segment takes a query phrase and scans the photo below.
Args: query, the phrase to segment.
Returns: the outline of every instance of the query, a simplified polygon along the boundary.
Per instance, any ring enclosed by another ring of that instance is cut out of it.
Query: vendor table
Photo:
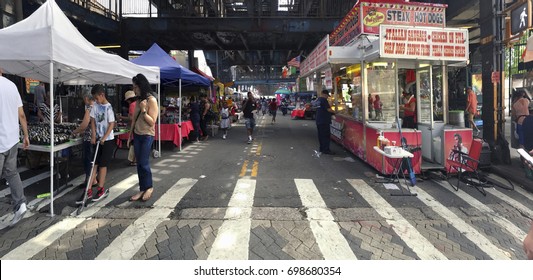
[[[66,142],[58,145],[54,145],[53,150],[50,145],[40,145],[30,144],[27,149],[27,150],[43,152],[53,153],[61,151],[68,148],[82,144],[82,138],[76,138]],[[53,208],[54,194],[61,191],[69,186],[68,183],[68,176],[66,176],[64,185],[59,187],[54,191],[54,185],[52,182],[50,185],[50,212],[51,216],[54,216]],[[68,174],[69,170],[69,158],[67,158],[67,169],[66,173]],[[23,148],[23,144],[19,142],[18,146],[21,150]],[[50,170],[51,174],[52,181],[53,179],[53,170]]]
[[[51,150],[51,146],[49,145],[39,145],[31,144],[30,142],[30,145],[27,150],[44,152],[57,152],[70,147],[82,144],[82,138],[76,138],[64,143],[58,145],[54,145],[54,147],[53,151]],[[22,149],[23,146],[21,142],[20,144],[19,142],[18,147]]]
[[[404,167],[404,159],[411,160],[414,156],[413,154],[403,149],[401,149],[400,153],[394,155],[386,153],[378,146],[373,146],[374,150],[380,154],[387,158],[387,160],[392,161],[391,163],[394,167],[392,176],[388,182],[392,183],[397,181],[400,185],[401,194],[397,194],[391,193],[392,196],[417,196],[417,194],[411,192],[409,187],[409,183],[406,183],[407,187],[407,192],[404,192],[404,188],[401,185],[400,174],[403,176],[404,182],[409,182],[404,172],[403,173]]]
[[[155,130],[156,134],[154,140],[168,141],[172,141],[176,147],[179,147],[183,138],[188,138],[189,133],[194,130],[191,120],[183,122],[179,124],[160,124],[161,133],[159,138],[158,129],[158,125],[155,126]],[[117,139],[117,146],[122,147],[122,140],[127,140],[129,135],[127,132],[129,132],[129,130],[125,133],[120,135]],[[181,130],[181,139],[180,136],[180,128]]]

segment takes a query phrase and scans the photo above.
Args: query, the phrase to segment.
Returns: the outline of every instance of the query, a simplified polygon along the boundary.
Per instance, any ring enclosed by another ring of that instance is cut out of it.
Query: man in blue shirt
[[[316,101],[317,106],[316,115],[316,122],[318,134],[319,144],[319,151],[324,154],[334,154],[330,149],[330,130],[331,118],[335,113],[331,108],[329,104],[327,99],[329,96],[329,90],[323,89],[320,96]]]

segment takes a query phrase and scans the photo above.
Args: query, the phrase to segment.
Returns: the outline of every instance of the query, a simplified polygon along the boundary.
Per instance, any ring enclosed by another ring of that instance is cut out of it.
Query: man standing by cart
[[[479,135],[480,131],[476,125],[474,121],[474,118],[477,112],[477,98],[475,93],[471,87],[468,87],[466,91],[467,95],[467,100],[465,112],[467,113],[467,117],[470,127],[471,128],[475,130],[475,136]]]
[[[26,199],[24,195],[23,186],[17,168],[17,161],[19,137],[19,121],[22,128],[24,136],[23,143],[23,148],[26,149],[30,145],[26,117],[23,108],[23,104],[17,88],[15,84],[6,78],[2,76],[2,69],[0,69],[0,105],[0,163],[1,177],[6,179],[9,185],[14,206],[14,216],[9,226],[12,226],[19,222],[23,217],[27,210],[26,205]]]
[[[317,106],[316,115],[316,122],[318,134],[319,146],[319,151],[324,154],[334,154],[330,149],[330,131],[331,117],[336,114],[331,108],[327,99],[329,96],[329,91],[325,89],[321,91],[321,96],[315,101]]]

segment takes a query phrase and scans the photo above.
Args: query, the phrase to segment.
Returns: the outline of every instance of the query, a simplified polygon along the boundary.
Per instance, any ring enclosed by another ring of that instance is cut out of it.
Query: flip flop
[[[144,194],[142,196],[142,201],[146,201],[150,199],[152,195],[153,191],[153,187],[150,188],[144,191]]]
[[[130,201],[137,201],[141,199],[142,198],[143,198],[145,192],[144,191],[140,191],[142,192],[139,192],[130,198]]]

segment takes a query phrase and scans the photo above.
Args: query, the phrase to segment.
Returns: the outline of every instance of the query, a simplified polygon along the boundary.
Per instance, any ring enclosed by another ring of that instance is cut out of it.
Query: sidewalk
[[[515,188],[521,186],[527,190],[533,193],[533,180],[526,178],[525,171],[521,164],[519,155],[516,149],[511,147],[509,143],[510,154],[511,160],[511,164],[492,164],[490,171],[491,172],[501,177],[510,179],[514,183]],[[511,119],[507,118],[505,128],[506,139],[511,144],[510,134],[510,120]]]

